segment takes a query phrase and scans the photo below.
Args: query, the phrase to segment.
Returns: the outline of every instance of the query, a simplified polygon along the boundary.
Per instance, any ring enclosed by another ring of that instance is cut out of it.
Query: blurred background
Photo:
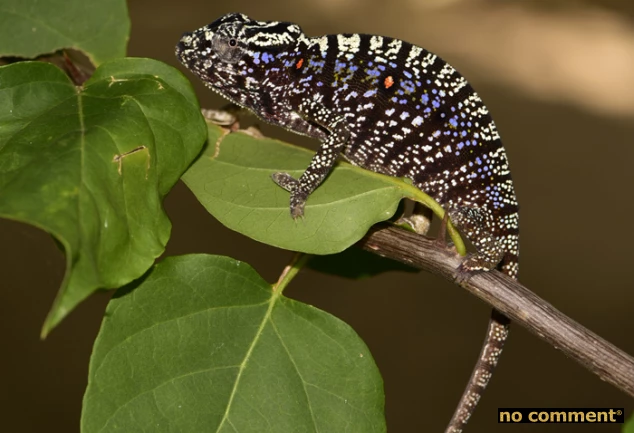
[[[224,13],[238,11],[260,20],[286,20],[298,23],[308,35],[354,32],[388,35],[409,41],[439,54],[467,77],[492,112],[508,153],[521,206],[521,282],[569,316],[629,353],[634,354],[633,226],[634,144],[634,2],[622,0],[551,1],[469,0],[323,0],[214,2],[207,0],[156,1],[134,0],[129,3],[132,25],[129,55],[155,58],[178,66],[172,51],[181,34],[211,22]],[[477,358],[489,314],[489,307],[453,284],[426,273],[410,274],[388,273],[370,280],[350,281],[305,270],[286,291],[287,296],[316,306],[348,322],[368,344],[384,377],[389,432],[443,432]],[[25,225],[0,219],[0,270],[2,277],[0,300],[2,338],[0,410],[4,432],[77,432],[90,352],[110,293],[105,291],[90,298],[43,342],[39,341],[40,327],[63,278],[64,257],[47,234]],[[466,432],[620,432],[618,425],[497,425],[497,407],[625,407],[629,417],[634,401],[518,326],[514,327],[500,364]],[[269,282],[275,280],[292,253],[265,246],[226,229],[209,216],[182,183],[164,201],[174,229],[165,255],[201,252],[226,255],[251,263]],[[225,103],[188,74],[192,78],[203,107],[215,108]],[[264,134],[311,146],[317,144],[263,125]]]

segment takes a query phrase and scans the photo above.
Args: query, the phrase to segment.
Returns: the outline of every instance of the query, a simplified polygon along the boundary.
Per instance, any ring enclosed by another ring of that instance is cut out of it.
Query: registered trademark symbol
[[[619,409],[617,412],[617,416],[618,414],[620,416],[622,413],[621,409],[620,411]]]

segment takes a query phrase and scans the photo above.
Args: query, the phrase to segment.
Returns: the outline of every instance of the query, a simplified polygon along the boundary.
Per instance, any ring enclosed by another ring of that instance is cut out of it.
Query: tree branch
[[[630,356],[568,317],[516,281],[497,271],[477,273],[461,286],[511,319],[564,353],[607,382],[634,397],[634,359]],[[433,240],[387,224],[381,224],[372,229],[357,245],[364,249],[384,257],[390,258],[433,273],[455,282],[460,257],[447,248],[439,247]]]

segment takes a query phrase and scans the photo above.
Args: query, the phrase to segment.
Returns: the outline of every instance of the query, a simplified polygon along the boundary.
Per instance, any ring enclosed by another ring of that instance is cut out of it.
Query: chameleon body
[[[363,34],[344,34],[308,37],[294,23],[257,21],[236,13],[223,16],[211,24],[182,37],[176,49],[178,59],[208,86],[233,102],[252,111],[264,121],[320,140],[322,144],[305,171],[298,180],[285,173],[273,173],[273,181],[290,192],[291,217],[302,216],[306,200],[325,178],[341,153],[352,164],[386,175],[409,178],[413,184],[441,204],[453,222],[477,249],[463,261],[460,267],[462,272],[486,271],[497,267],[512,278],[517,278],[519,246],[518,208],[506,155],[495,125],[485,105],[464,78],[450,65],[424,49],[397,39]],[[508,318],[494,311],[480,358],[446,432],[461,432],[490,378],[508,334]]]

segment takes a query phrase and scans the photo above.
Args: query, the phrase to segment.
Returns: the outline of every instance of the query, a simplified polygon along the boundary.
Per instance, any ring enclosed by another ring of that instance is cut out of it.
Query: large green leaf
[[[73,48],[84,51],[96,66],[105,61],[125,56],[130,27],[130,23],[125,0],[103,0],[97,1],[75,0],[1,0],[0,5],[0,56],[13,56],[31,58],[63,48]]]
[[[389,219],[394,213],[401,199],[407,197],[424,203],[441,217],[444,213],[438,204],[419,190],[400,179],[385,176],[355,167],[347,163],[338,163],[327,179],[308,199],[303,219],[292,220],[289,210],[289,193],[278,186],[271,180],[271,174],[280,171],[299,176],[308,165],[312,156],[311,151],[275,140],[256,138],[242,132],[228,134],[219,127],[210,125],[208,145],[201,156],[183,176],[183,180],[209,212],[226,226],[259,241],[282,248],[314,254],[329,254],[341,252],[362,238],[373,224]],[[451,229],[452,238],[464,252],[464,247],[457,233]]]
[[[88,389],[85,393],[81,426],[83,433],[110,432],[239,432],[243,433],[326,432],[370,433],[386,431],[383,413],[384,401],[381,378],[369,350],[349,326],[332,316],[313,307],[287,299],[263,280],[249,265],[225,257],[202,255],[193,255],[167,259],[154,267],[144,280],[118,292],[109,305],[91,358]]]
[[[123,59],[102,65],[82,89],[76,88],[62,72],[53,65],[36,62],[22,62],[0,68],[0,216],[32,224],[53,234],[65,248],[67,260],[66,277],[43,329],[44,335],[81,301],[98,288],[117,288],[142,275],[162,252],[170,234],[170,223],[161,206],[162,199],[199,152],[206,136],[206,128],[190,85],[178,71],[157,61],[142,59]]]

